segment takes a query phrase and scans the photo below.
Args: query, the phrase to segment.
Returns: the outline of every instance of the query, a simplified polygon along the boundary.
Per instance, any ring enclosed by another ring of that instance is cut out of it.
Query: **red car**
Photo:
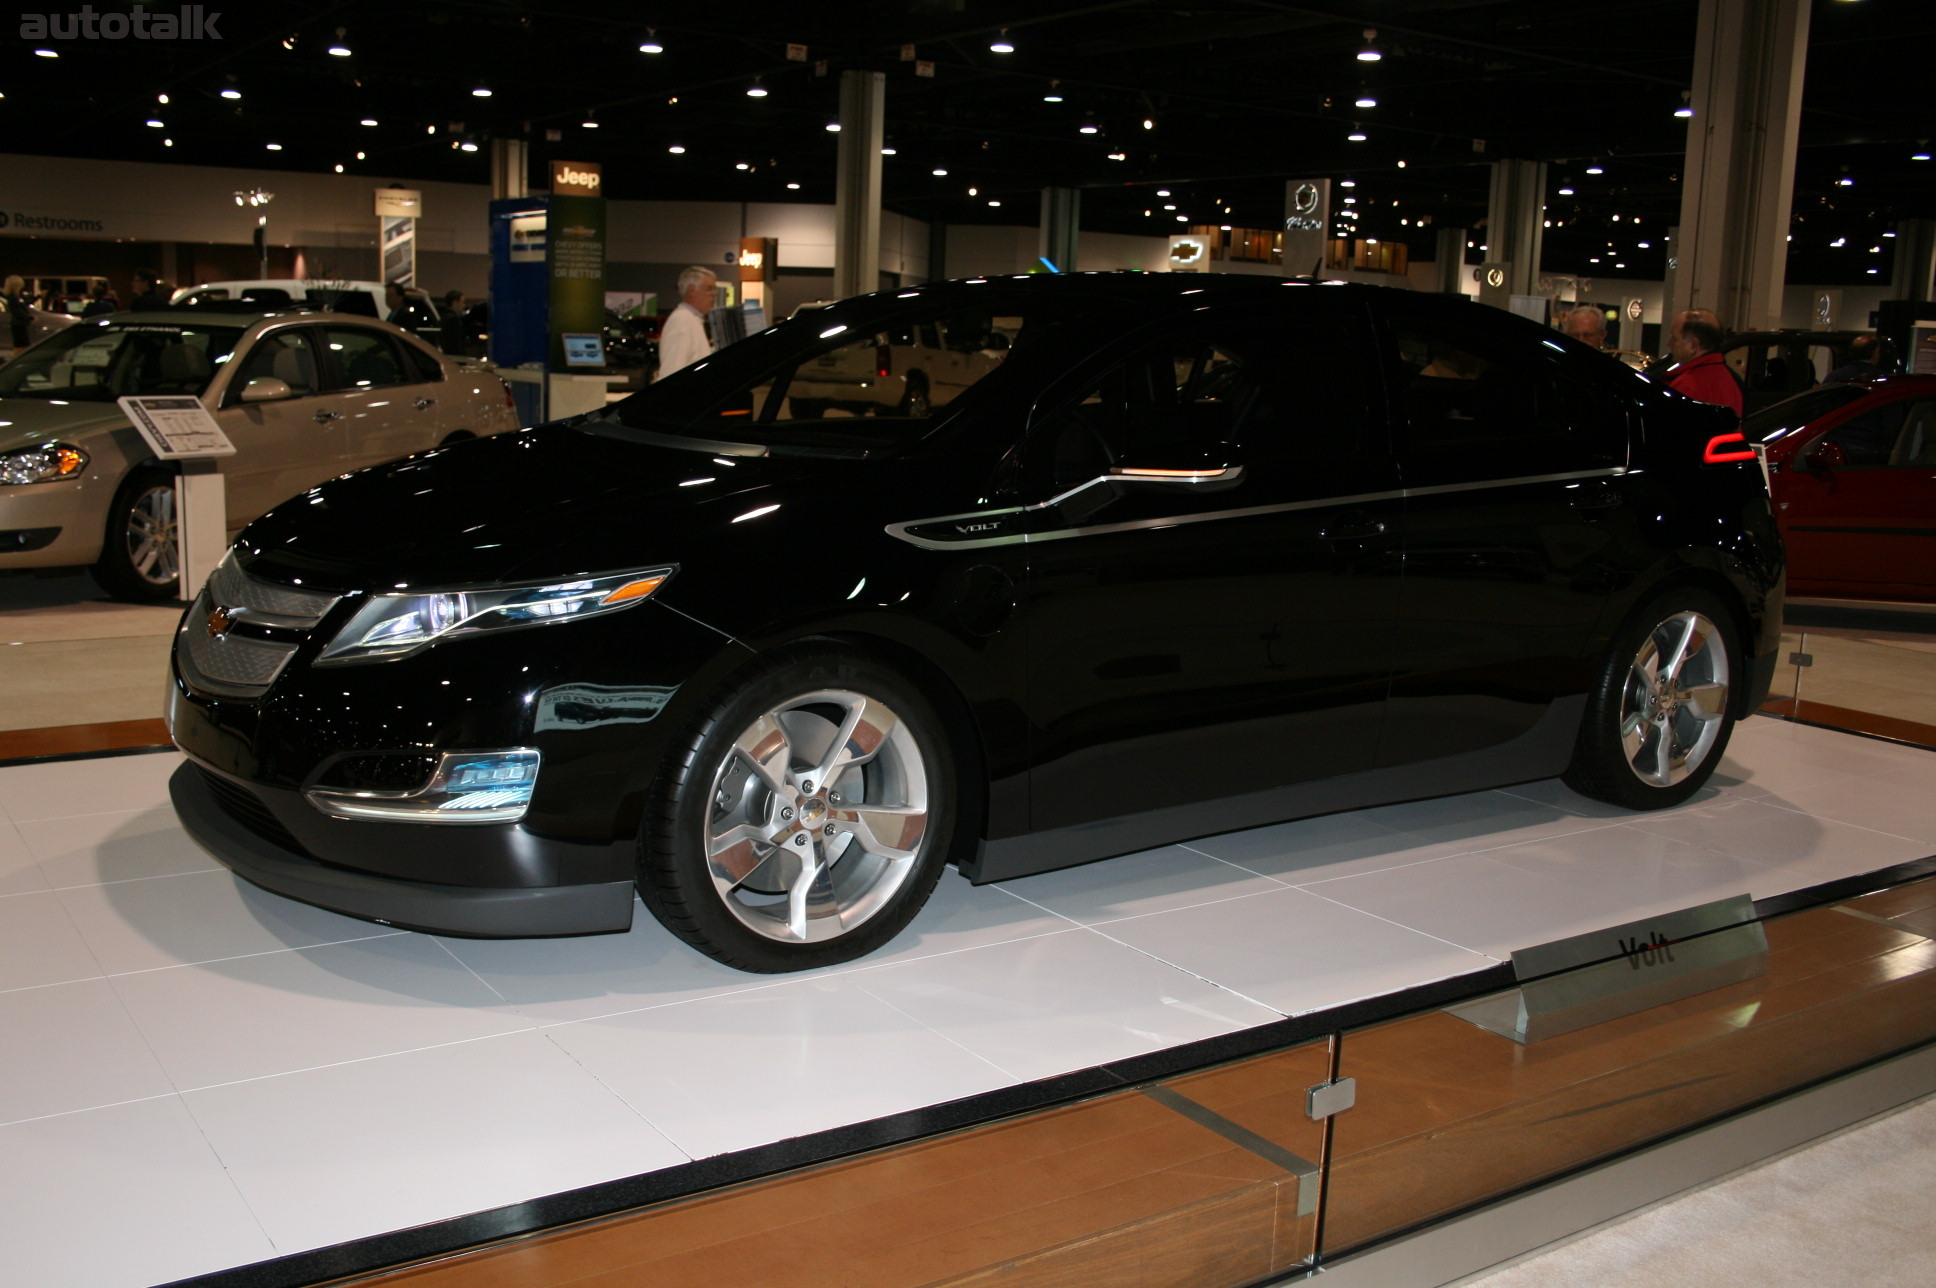
[[[1936,601],[1936,376],[1894,375],[1818,387],[1752,415],[1742,425],[1748,440],[1763,445],[1779,523],[1787,545],[1789,594],[1925,602]]]

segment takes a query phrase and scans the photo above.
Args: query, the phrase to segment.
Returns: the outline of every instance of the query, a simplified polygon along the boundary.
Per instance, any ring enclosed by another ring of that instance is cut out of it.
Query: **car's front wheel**
[[[101,555],[91,571],[96,582],[111,596],[125,600],[164,601],[179,599],[180,526],[173,475],[158,468],[134,470],[118,489],[109,509]]]
[[[899,932],[926,901],[947,858],[956,823],[956,760],[939,718],[923,695],[897,673],[861,655],[828,646],[792,649],[766,660],[718,698],[656,783],[643,838],[638,886],[645,903],[668,928],[705,953],[744,970],[791,972],[846,961],[877,949]]]
[[[1564,780],[1583,794],[1631,809],[1660,809],[1684,802],[1706,782],[1722,758],[1733,728],[1731,681],[1738,670],[1739,647],[1732,637],[1732,617],[1710,593],[1687,587],[1657,597],[1629,619],[1615,637],[1588,701],[1575,753]]]

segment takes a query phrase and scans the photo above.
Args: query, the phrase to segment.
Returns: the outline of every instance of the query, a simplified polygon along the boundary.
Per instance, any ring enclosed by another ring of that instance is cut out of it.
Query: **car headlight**
[[[0,453],[0,485],[18,485],[60,481],[80,476],[89,462],[88,454],[80,448],[57,442],[43,444]]]
[[[545,584],[373,596],[350,619],[318,657],[319,666],[401,658],[443,640],[482,633],[569,621],[624,610],[649,598],[676,569],[670,566]]]

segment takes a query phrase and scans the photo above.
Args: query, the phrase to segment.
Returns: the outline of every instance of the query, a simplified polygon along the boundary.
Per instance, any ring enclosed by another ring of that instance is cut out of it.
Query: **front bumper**
[[[322,862],[265,835],[274,831],[273,815],[256,814],[253,828],[240,820],[253,814],[247,802],[261,802],[249,788],[192,763],[184,763],[171,778],[170,790],[176,812],[191,837],[238,875],[262,888],[322,908],[397,928],[473,937],[532,937],[624,932],[632,925],[634,886],[629,880],[558,886],[510,887],[461,886],[375,875]]]

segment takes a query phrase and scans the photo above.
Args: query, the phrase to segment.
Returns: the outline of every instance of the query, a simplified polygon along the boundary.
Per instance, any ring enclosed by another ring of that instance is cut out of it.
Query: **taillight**
[[[891,352],[889,346],[885,344],[876,344],[876,356],[877,376],[885,378],[891,375]]]
[[[516,401],[509,383],[502,380],[499,381],[503,389],[507,408],[515,414],[517,410]]]
[[[1702,458],[1704,463],[1724,463],[1756,460],[1756,453],[1742,432],[1735,432],[1712,436],[1707,443]]]

